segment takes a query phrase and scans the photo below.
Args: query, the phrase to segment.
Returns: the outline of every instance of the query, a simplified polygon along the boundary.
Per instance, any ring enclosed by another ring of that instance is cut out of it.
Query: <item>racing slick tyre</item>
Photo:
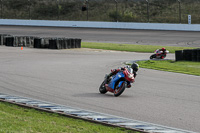
[[[105,84],[107,80],[105,79],[102,83],[99,88],[99,92],[102,94],[104,94],[108,91],[106,89]]]
[[[125,89],[125,83],[124,81],[120,87],[118,87],[118,84],[116,87],[114,91],[114,96],[116,96],[116,97],[121,95]]]
[[[159,58],[162,59],[163,59],[167,56],[165,55],[163,55]]]
[[[156,54],[154,54],[150,56],[150,59],[156,58]]]

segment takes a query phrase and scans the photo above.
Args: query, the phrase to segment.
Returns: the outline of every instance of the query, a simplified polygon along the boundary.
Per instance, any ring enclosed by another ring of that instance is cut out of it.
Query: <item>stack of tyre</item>
[[[176,62],[177,61],[196,61],[200,62],[200,49],[187,49],[183,50],[175,51]]]
[[[17,47],[22,47],[39,48],[57,49],[66,49],[77,48],[81,48],[81,39],[77,38],[68,38],[62,37],[64,38],[60,38],[54,37],[56,38],[42,37],[24,36],[14,36],[6,34],[0,34],[0,45],[10,46]]]

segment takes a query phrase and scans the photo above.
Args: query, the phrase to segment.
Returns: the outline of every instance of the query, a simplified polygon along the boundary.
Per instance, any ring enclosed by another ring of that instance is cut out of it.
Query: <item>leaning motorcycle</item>
[[[106,75],[105,78],[101,85],[100,84],[99,90],[101,94],[104,94],[108,92],[108,91],[114,93],[114,97],[115,95],[116,97],[121,95],[124,91],[127,86],[127,82],[133,83],[134,81],[134,77],[133,70],[132,68],[128,68],[123,71],[120,71],[116,74],[111,77],[110,76],[110,80],[109,78],[108,80]]]
[[[160,49],[158,49],[153,52],[155,53],[150,56],[150,59],[155,59],[153,58],[158,59],[164,59],[169,52],[167,49],[165,53],[163,53],[160,51],[158,50]]]

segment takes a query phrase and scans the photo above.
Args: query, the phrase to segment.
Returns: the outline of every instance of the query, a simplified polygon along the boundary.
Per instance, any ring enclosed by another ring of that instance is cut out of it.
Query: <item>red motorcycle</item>
[[[118,96],[122,94],[127,86],[127,82],[133,83],[134,82],[134,78],[133,69],[131,68],[127,68],[123,71],[120,71],[115,75],[111,77],[110,78],[108,83],[106,83],[107,81],[107,76],[106,76],[104,81],[103,82],[100,86],[99,89],[100,93],[104,94],[108,92],[107,91],[114,93],[114,96]]]
[[[151,59],[155,58],[156,59],[164,59],[169,52],[167,49],[165,52],[161,51],[158,49],[153,52],[155,53],[151,55],[150,58]]]

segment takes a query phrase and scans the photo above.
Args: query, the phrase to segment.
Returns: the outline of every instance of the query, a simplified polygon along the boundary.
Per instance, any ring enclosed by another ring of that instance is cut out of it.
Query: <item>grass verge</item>
[[[140,61],[136,62],[140,65],[140,67],[146,68],[159,70],[166,71],[181,73],[195,75],[200,76],[200,62],[181,61],[177,61],[177,62],[170,60],[163,60],[159,61],[153,60],[149,60],[147,61]]]
[[[152,53],[157,49],[164,47],[168,50],[169,50],[170,53],[175,53],[176,50],[190,49],[194,49],[194,47],[182,47],[168,46],[164,46],[148,45],[142,45],[126,44],[120,44],[108,43],[104,43],[88,42],[82,42],[81,44],[83,49],[84,48],[91,48],[96,49],[113,50],[121,51],[136,52],[147,52]]]
[[[92,133],[96,132],[101,133],[114,133],[112,132],[120,133],[124,132],[131,133],[136,133],[136,132],[124,129],[125,128],[117,128],[105,126],[88,122],[81,120],[69,118],[62,116],[58,114],[49,113],[41,111],[38,111],[34,109],[29,109],[17,106],[17,105],[12,104],[4,102],[0,102],[0,132],[7,133],[7,132],[18,133],[18,132],[23,133],[39,132],[46,133],[80,133],[78,132],[85,133]]]
[[[190,62],[182,61],[178,62],[172,61],[165,61],[167,60],[160,61],[151,60],[147,61],[141,61],[137,62],[140,66],[141,67],[152,69],[167,71],[181,73],[190,74],[200,76],[200,62]],[[182,47],[168,46],[164,46],[146,45],[142,45],[124,44],[104,43],[88,42],[82,42],[82,47],[85,48],[92,48],[96,49],[113,50],[121,51],[136,52],[150,52],[152,53],[157,49],[164,47],[171,53],[175,53],[176,50],[191,49],[197,49],[194,47]]]

